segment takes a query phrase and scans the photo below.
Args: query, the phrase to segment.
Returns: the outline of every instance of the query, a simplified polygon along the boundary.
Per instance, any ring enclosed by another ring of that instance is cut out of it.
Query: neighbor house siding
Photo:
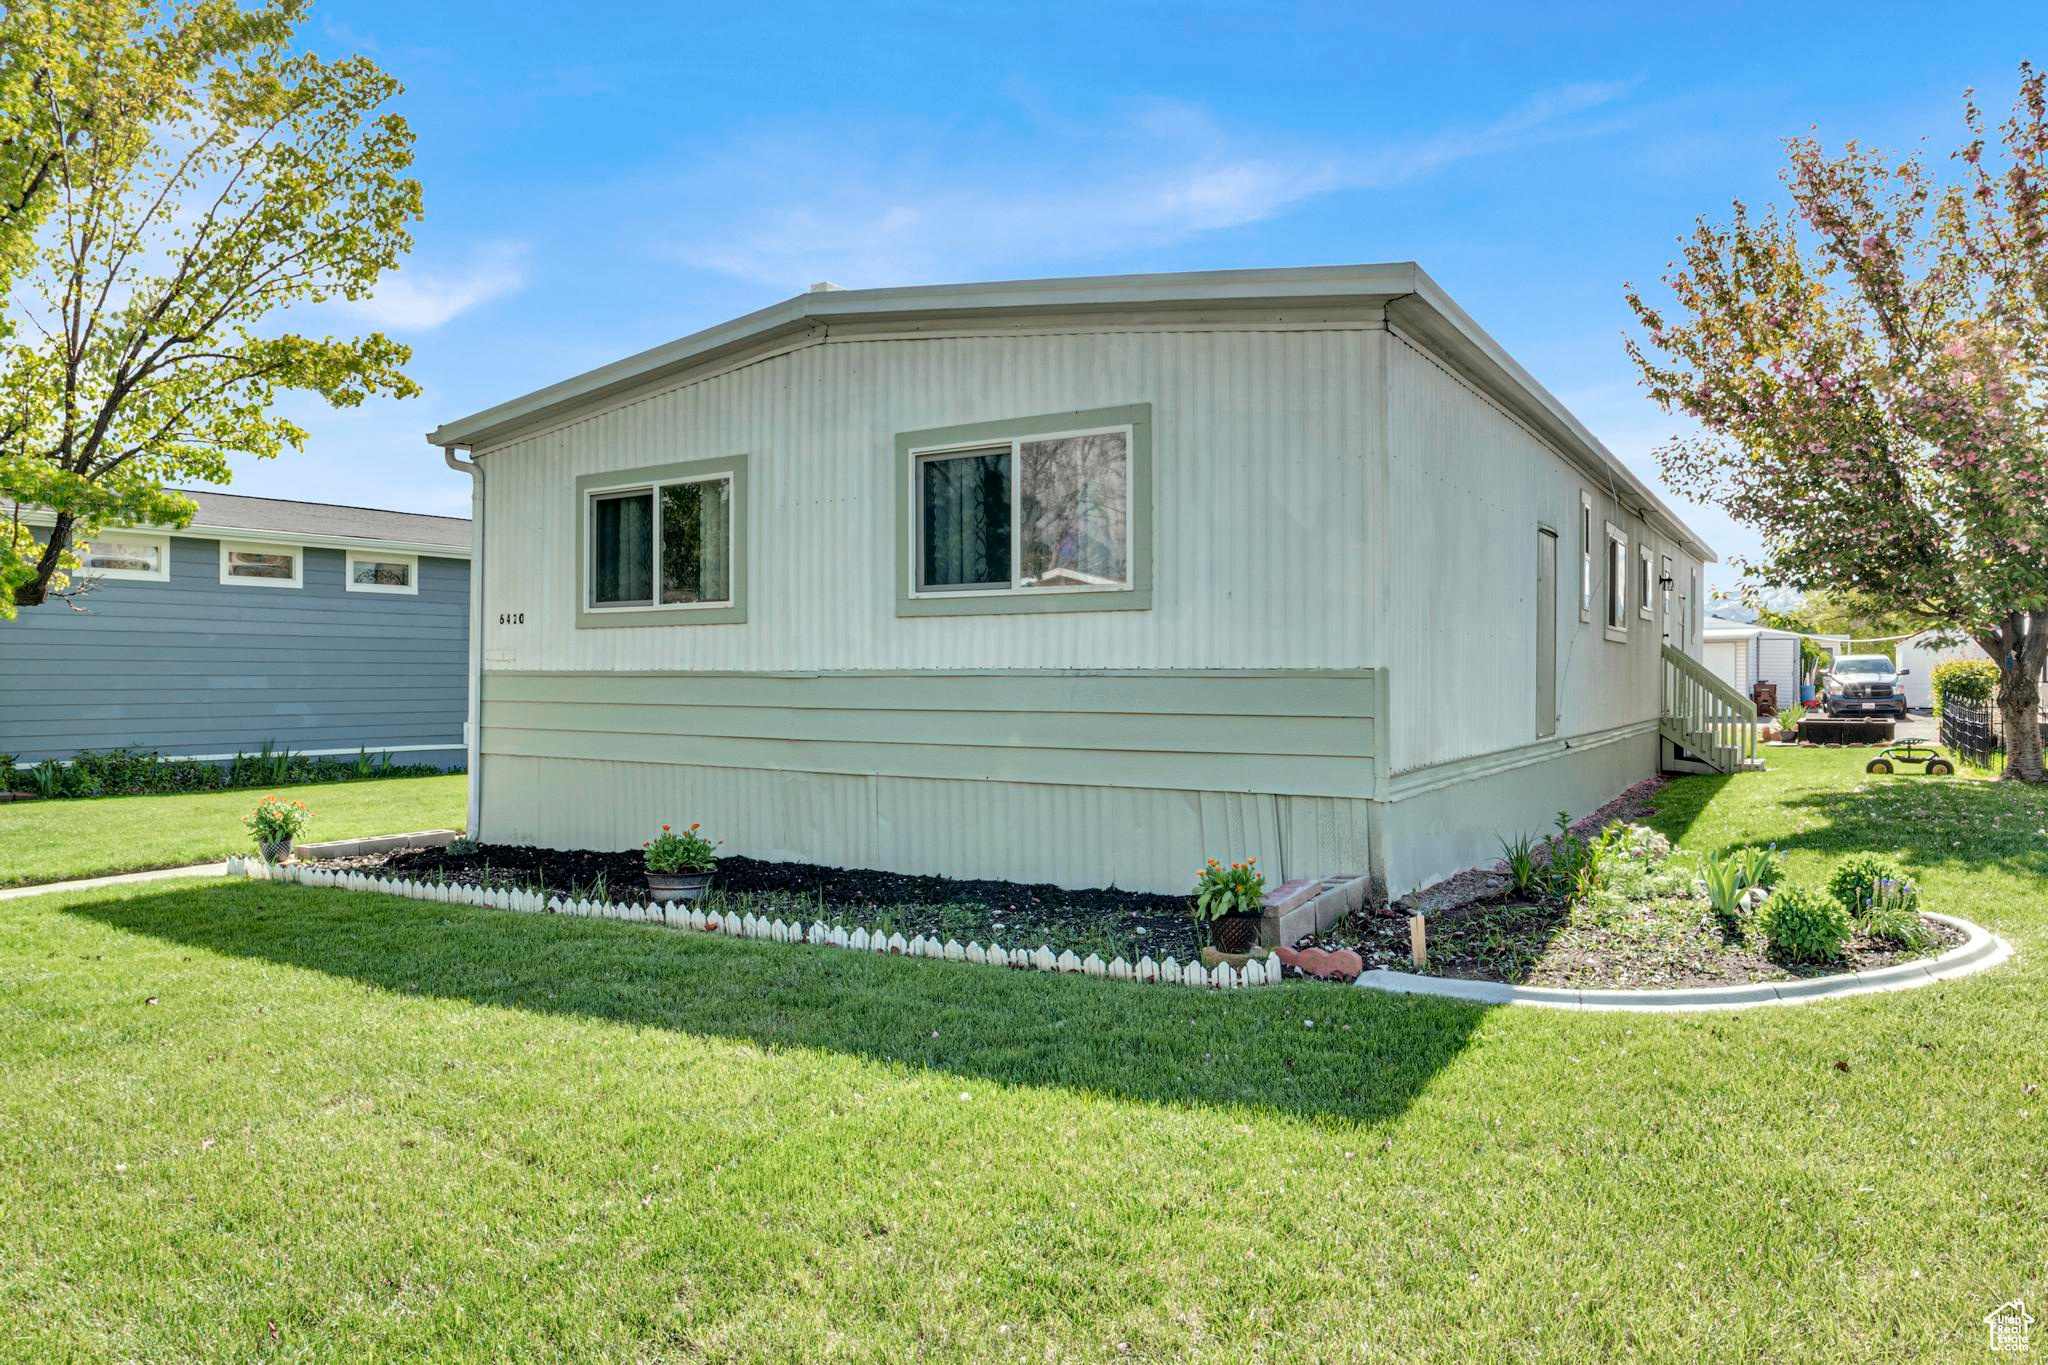
[[[0,623],[0,749],[27,761],[128,746],[177,756],[250,752],[269,740],[296,750],[405,750],[408,761],[460,762],[466,690],[468,561],[421,556],[418,595],[350,593],[344,589],[342,549],[307,549],[301,589],[221,585],[217,540],[175,537],[168,582],[103,581],[78,600],[78,611],[58,602],[22,610],[14,623]]]

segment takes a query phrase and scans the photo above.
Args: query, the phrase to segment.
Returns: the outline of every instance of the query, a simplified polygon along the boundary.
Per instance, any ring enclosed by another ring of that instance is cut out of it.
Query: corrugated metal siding
[[[660,822],[702,820],[728,853],[908,872],[1179,893],[1189,886],[1205,854],[1258,855],[1273,883],[1288,876],[1367,871],[1368,802],[1341,799],[976,781],[907,779],[627,762],[556,760],[493,755],[486,759],[482,825],[492,840],[568,848],[636,848]]]
[[[1688,565],[1697,566],[1540,440],[1398,335],[1383,338],[1388,349],[1389,571],[1387,650],[1390,690],[1384,750],[1393,773],[1526,746],[1538,738],[1534,707],[1536,538],[1539,522],[1559,532],[1559,736],[1565,739],[1655,717],[1659,703],[1660,616],[1639,617],[1634,592],[1637,546],[1649,535],[1654,557],[1673,556],[1673,640]],[[1605,523],[1611,521],[1629,534],[1628,640],[1619,644],[1604,638]],[[1594,495],[1594,619],[1581,624],[1579,610],[1579,499],[1582,488]]]
[[[1365,457],[1371,422],[1361,380],[1372,331],[1337,330],[1086,333],[826,342],[631,402],[483,454],[488,502],[487,668],[674,670],[1037,668],[1365,667],[1376,653],[1364,548]],[[895,616],[894,436],[900,431],[1140,402],[1154,405],[1155,605],[1152,611],[910,619]],[[592,472],[745,452],[750,455],[749,620],[745,625],[575,630],[575,477]],[[523,625],[496,625],[501,613],[524,613]]]
[[[466,694],[468,563],[461,560],[421,558],[419,595],[347,593],[340,550],[308,549],[300,590],[220,585],[217,541],[178,537],[171,541],[171,577],[165,582],[106,580],[81,600],[82,612],[55,604],[24,610],[13,623],[0,623],[0,750],[29,761],[127,745],[173,755],[251,752],[268,739],[295,749],[378,750],[396,746],[449,745],[444,753],[420,753],[413,761],[459,761]]]

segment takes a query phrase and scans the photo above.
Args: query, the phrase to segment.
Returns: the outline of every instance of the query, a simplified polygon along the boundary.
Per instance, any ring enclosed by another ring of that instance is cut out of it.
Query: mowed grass
[[[265,793],[259,789],[205,793],[0,803],[0,887],[73,879],[192,864],[254,849],[241,819]],[[280,787],[275,793],[307,802],[316,822],[305,837],[314,841],[462,826],[466,817],[466,779],[459,774]]]
[[[20,1357],[233,1358],[1672,1360],[1956,1360],[1984,1350],[1980,1317],[2005,1299],[2042,1297],[2048,1231],[2048,1025],[2048,799],[1966,778],[1863,780],[1855,753],[1794,750],[1761,776],[1676,783],[1657,822],[1692,850],[1773,835],[1806,880],[1851,847],[1901,849],[1933,901],[2012,937],[2020,955],[1993,973],[1907,993],[1741,1013],[1667,1017],[1478,1008],[1305,983],[1223,995],[892,959],[255,883],[181,883],[0,902],[0,1338]]]

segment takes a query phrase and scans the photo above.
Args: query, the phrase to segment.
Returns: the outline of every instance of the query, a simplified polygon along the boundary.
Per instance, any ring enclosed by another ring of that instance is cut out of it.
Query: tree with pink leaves
[[[1663,280],[1672,297],[1654,306],[1631,284],[1626,296],[1644,331],[1627,345],[1655,401],[1699,424],[1657,451],[1667,480],[1759,532],[1762,553],[1735,563],[1750,578],[1812,592],[1851,594],[1876,609],[1979,644],[1998,662],[2010,781],[2047,782],[2038,725],[2039,680],[2048,650],[2048,97],[2042,73],[2023,63],[2013,113],[1994,130],[1966,93],[1967,142],[1937,171],[1918,154],[1893,158],[1850,142],[1831,156],[1814,137],[1790,139],[1784,180],[1792,205],[1753,212],[1738,200],[1727,224],[1699,221]]]

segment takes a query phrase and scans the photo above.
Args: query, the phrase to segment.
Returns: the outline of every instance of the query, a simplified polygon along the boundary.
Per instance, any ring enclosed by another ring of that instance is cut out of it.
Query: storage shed
[[[1704,633],[1704,662],[1724,683],[1745,696],[1753,696],[1756,682],[1774,683],[1782,706],[1798,701],[1804,674],[1799,633],[1770,627],[1720,622],[1709,618]],[[1816,637],[1816,643],[1832,657],[1848,651],[1848,637]]]
[[[444,425],[427,438],[473,474],[479,549],[470,829],[487,841],[635,848],[662,822],[700,821],[734,853],[903,871],[1180,892],[1205,857],[1259,856],[1271,880],[1367,872],[1391,895],[1498,854],[1498,838],[1597,806],[1703,736],[1702,706],[1740,710],[1698,662],[1704,543],[1412,263],[812,292]]]

